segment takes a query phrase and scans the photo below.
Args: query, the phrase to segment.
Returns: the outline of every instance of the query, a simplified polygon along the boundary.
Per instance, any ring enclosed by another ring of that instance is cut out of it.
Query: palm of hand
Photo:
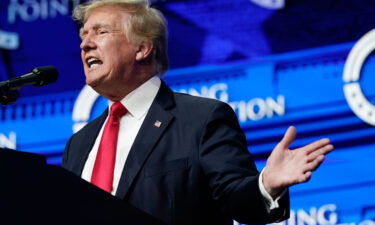
[[[333,147],[330,143],[329,139],[322,139],[302,147],[291,151],[288,146],[294,141],[296,135],[296,131],[294,127],[290,127],[285,134],[282,140],[274,149],[268,159],[266,167],[263,173],[263,182],[264,186],[271,196],[275,196],[284,189],[295,184],[306,182],[310,179],[314,170],[317,169],[324,159],[325,154],[332,151]]]

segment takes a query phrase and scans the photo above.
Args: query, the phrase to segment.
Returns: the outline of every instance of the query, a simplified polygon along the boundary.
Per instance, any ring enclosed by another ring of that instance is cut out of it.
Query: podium
[[[60,167],[52,165],[48,165],[44,157],[39,155],[11,150],[0,149],[0,224],[82,224],[101,224],[106,225],[113,224],[136,225],[162,225],[163,223],[142,211],[137,209],[92,185],[66,170]]]

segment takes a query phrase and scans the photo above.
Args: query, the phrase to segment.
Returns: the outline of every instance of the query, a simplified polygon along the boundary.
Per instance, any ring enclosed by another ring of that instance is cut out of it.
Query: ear
[[[153,48],[153,46],[152,42],[142,42],[138,47],[138,51],[136,53],[136,61],[140,61],[144,60],[150,56],[152,52]]]

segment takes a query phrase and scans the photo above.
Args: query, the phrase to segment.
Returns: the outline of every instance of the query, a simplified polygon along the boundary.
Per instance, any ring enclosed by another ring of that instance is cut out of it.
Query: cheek
[[[81,59],[84,66],[87,65],[85,63],[84,54],[82,50],[81,53]]]

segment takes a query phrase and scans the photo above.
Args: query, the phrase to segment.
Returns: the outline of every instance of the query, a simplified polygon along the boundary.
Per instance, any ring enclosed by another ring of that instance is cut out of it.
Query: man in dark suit
[[[166,30],[165,21],[161,13],[150,7],[146,0],[104,0],[77,7],[73,15],[83,26],[80,33],[82,40],[82,57],[87,83],[103,96],[110,100],[110,107],[98,118],[73,135],[67,144],[63,159],[63,166],[89,182],[170,224],[232,224],[232,219],[245,223],[269,223],[288,218],[289,211],[289,198],[287,190],[289,186],[307,181],[311,176],[311,172],[317,168],[323,160],[325,155],[333,148],[328,139],[320,140],[293,151],[288,149],[296,134],[294,127],[289,128],[281,142],[276,146],[267,162],[266,168],[259,174],[247,149],[246,140],[233,111],[227,104],[215,100],[196,97],[172,92],[159,78],[168,69]]]

